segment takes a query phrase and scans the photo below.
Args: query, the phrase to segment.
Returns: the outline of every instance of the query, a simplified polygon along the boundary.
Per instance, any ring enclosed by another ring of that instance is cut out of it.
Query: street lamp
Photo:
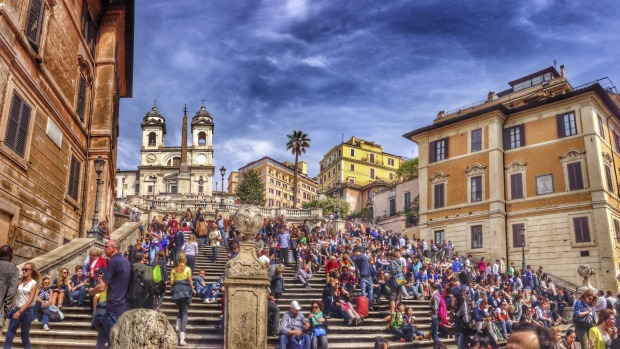
[[[224,201],[224,178],[226,171],[226,169],[223,165],[220,169],[220,173],[222,178],[222,188],[221,205],[220,205],[223,209]]]
[[[96,197],[95,200],[94,213],[92,221],[92,225],[91,229],[87,233],[87,238],[97,238],[98,240],[102,240],[102,236],[98,226],[99,221],[98,217],[99,203],[99,187],[103,181],[99,178],[104,169],[105,163],[105,159],[104,161],[100,155],[98,158],[94,160],[94,168],[97,175]]]
[[[338,179],[335,185],[337,190],[337,205],[335,209],[335,218],[338,219],[340,218],[340,208],[339,204],[340,202],[340,198],[341,192],[340,194],[341,187],[341,183],[340,179]]]
[[[126,176],[125,175],[122,179],[122,192],[121,199],[124,199],[124,185],[126,180]]]
[[[153,176],[149,176],[149,179],[153,181],[153,189],[151,195],[152,193],[152,203],[150,209],[151,210],[153,211],[157,209],[155,202],[155,187],[157,180],[157,176],[155,175],[151,175]]]
[[[521,240],[522,254],[522,269],[526,269],[525,253],[524,249],[525,245],[525,230],[524,226],[521,226],[519,230]]]

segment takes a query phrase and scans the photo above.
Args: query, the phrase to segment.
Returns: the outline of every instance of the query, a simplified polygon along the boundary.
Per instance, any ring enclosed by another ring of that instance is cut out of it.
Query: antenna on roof
[[[156,107],[156,99],[154,99],[154,107]]]
[[[554,68],[558,69],[557,68],[557,61],[558,60],[554,59]]]
[[[205,104],[205,100],[203,97],[202,102],[202,107],[206,106],[205,105],[204,102]]]
[[[344,133],[342,133],[341,136],[341,143],[344,143]]]

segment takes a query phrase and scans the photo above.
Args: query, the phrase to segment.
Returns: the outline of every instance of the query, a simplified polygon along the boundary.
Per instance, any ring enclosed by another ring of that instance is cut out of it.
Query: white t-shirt
[[[20,282],[17,293],[16,300],[16,307],[21,307],[28,302],[31,292],[34,288],[36,292],[37,281],[33,279],[24,286],[22,281]],[[29,306],[30,307],[34,306],[36,302],[36,296],[32,302]]]

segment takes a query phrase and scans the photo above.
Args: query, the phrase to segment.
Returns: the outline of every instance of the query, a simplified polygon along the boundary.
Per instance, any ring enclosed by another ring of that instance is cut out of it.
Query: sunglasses
[[[315,305],[316,306],[312,306],[313,309],[319,309],[319,307]]]
[[[27,268],[22,268],[22,272],[29,271],[33,269]]]

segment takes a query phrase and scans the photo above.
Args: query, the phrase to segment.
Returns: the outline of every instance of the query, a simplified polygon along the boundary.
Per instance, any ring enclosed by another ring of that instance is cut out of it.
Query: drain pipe
[[[81,213],[79,223],[80,234],[77,236],[85,236],[86,231],[82,232],[81,230],[83,226],[86,214],[86,205],[87,185],[89,173],[89,167],[90,149],[93,113],[94,97],[95,92],[94,87],[96,81],[97,71],[97,64],[96,57],[92,56],[94,61],[92,74],[93,78],[90,88],[90,97],[89,106],[88,125],[86,151],[86,157],[84,174],[82,182],[82,196]],[[98,30],[105,15],[113,0],[109,0],[108,4],[103,11],[98,19],[96,27],[97,31],[97,42],[98,40]],[[95,45],[96,48],[99,45]]]
[[[503,140],[504,128],[507,121],[510,115],[510,109],[508,109],[509,112],[502,124],[502,130],[501,128],[502,136],[502,147],[503,151],[502,152],[502,174],[504,178],[504,184],[503,188],[505,197],[504,198],[504,209],[505,217],[504,215],[505,233],[505,245],[506,265],[506,269],[510,265],[509,248],[509,239],[508,218],[508,214],[507,209],[508,205],[507,202],[508,200],[506,196],[506,178],[505,173],[506,166],[505,153],[506,149],[503,149]]]

